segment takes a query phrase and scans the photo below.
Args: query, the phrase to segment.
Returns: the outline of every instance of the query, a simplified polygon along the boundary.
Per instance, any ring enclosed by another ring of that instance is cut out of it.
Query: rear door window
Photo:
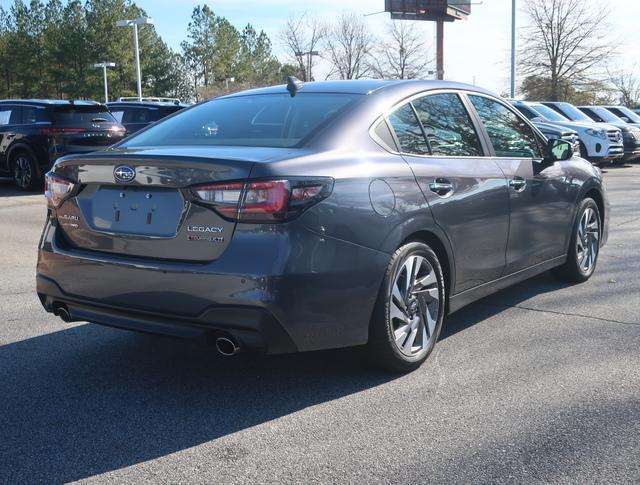
[[[32,124],[46,122],[50,121],[47,114],[47,110],[45,107],[29,106],[22,106],[22,124]]]
[[[541,158],[541,151],[537,136],[531,127],[522,119],[512,111],[502,104],[492,99],[482,96],[468,95],[487,131],[497,157],[516,158]]]
[[[412,154],[428,155],[430,153],[426,138],[419,121],[410,103],[407,103],[390,115],[388,119],[390,124],[394,131],[398,140],[401,152]]]
[[[423,127],[428,140],[432,155],[440,156],[467,157],[482,156],[481,145],[473,123],[466,109],[458,95],[453,93],[428,95],[413,101],[414,108]]]

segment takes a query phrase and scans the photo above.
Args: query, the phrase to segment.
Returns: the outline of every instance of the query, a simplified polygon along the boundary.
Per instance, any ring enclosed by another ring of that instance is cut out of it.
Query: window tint
[[[32,124],[41,122],[45,122],[49,121],[47,115],[46,108],[42,107],[26,106],[22,106],[22,124]]]
[[[531,120],[532,119],[540,116],[532,110],[527,107],[520,105],[515,105],[516,109],[521,112],[524,116]]]
[[[349,94],[299,93],[294,97],[287,94],[247,95],[215,99],[179,113],[175,116],[133,136],[123,147],[181,145],[215,145],[238,146],[295,147],[362,97]]]
[[[540,148],[534,131],[518,116],[502,104],[494,100],[479,96],[470,95],[469,97],[477,111],[486,128],[497,157],[537,158],[541,156]]]
[[[396,134],[400,146],[400,150],[405,153],[423,154],[424,155],[429,154],[429,149],[420,124],[410,104],[406,104],[389,116],[389,121]]]
[[[54,123],[58,125],[75,125],[95,122],[93,123],[104,122],[115,122],[115,119],[109,111],[103,106],[65,106],[63,107],[56,107],[54,113]]]
[[[123,121],[124,111],[123,109],[120,109],[116,110],[110,110],[111,113],[118,123],[122,123]]]
[[[426,96],[412,102],[423,126],[433,155],[450,156],[479,156],[482,152],[480,143],[471,119],[458,95],[454,94],[437,94]]]

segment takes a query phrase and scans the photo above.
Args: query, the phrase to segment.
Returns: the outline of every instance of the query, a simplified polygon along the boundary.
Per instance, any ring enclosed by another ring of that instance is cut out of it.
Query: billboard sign
[[[392,19],[415,20],[441,20],[450,21],[466,19],[471,12],[471,0],[385,0],[385,11],[390,13]]]

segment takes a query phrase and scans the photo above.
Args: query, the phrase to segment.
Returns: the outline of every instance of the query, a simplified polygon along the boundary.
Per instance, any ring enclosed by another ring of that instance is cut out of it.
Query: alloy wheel
[[[438,281],[434,269],[427,259],[418,255],[411,255],[401,265],[396,274],[393,282],[389,305],[389,318],[395,344],[400,352],[407,356],[414,356],[427,348],[434,335],[438,318],[440,299]]]
[[[30,161],[24,156],[20,154],[14,163],[14,180],[19,187],[24,188],[28,187],[31,183],[32,177],[32,170]]]
[[[600,230],[599,218],[595,210],[588,206],[581,216],[578,228],[578,233],[576,238],[578,266],[583,273],[589,273],[595,264],[599,250]]]

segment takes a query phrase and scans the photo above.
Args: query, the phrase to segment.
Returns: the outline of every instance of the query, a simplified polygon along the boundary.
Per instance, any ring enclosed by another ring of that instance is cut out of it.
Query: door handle
[[[453,184],[449,180],[442,178],[437,178],[434,182],[429,184],[429,189],[435,193],[440,196],[445,196],[450,194],[453,190]]]
[[[517,176],[513,179],[509,180],[509,186],[518,192],[523,191],[526,187],[526,180],[520,177]]]

